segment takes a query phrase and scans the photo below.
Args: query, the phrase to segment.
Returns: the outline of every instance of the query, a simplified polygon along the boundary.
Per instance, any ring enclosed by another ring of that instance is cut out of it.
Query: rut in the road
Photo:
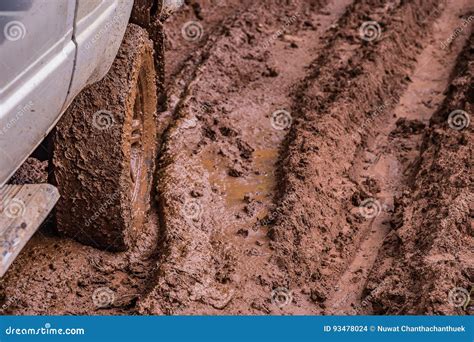
[[[285,118],[291,121],[291,87],[305,77],[307,67],[324,44],[318,39],[343,13],[350,1],[334,1],[321,10],[315,11],[321,5],[300,3],[276,7],[270,12],[260,4],[255,4],[216,29],[217,37],[212,35],[203,48],[206,53],[196,52],[193,77],[189,77],[192,62],[184,66],[186,81],[177,80],[171,88],[172,109],[178,121],[167,133],[159,189],[165,232],[168,236],[165,246],[168,251],[157,279],[159,285],[141,303],[143,310],[152,311],[158,306],[165,312],[189,312],[192,305],[192,312],[218,313],[220,309],[236,313],[262,313],[279,312],[279,306],[271,303],[272,291],[276,296],[287,284],[275,282],[278,269],[269,261],[273,253],[269,246],[266,227],[261,224],[262,218],[265,223],[275,198],[276,166],[280,146],[286,134]],[[294,313],[308,312],[312,308],[301,305],[292,309]],[[186,289],[184,296],[176,292],[175,287]]]
[[[385,240],[366,286],[366,301],[372,305],[375,314],[389,314],[472,315],[474,311],[472,296],[474,285],[474,248],[473,211],[474,195],[472,191],[472,166],[474,162],[474,133],[470,118],[474,109],[474,32],[470,36],[458,58],[456,65],[450,77],[450,85],[445,92],[447,96],[431,117],[423,135],[423,139],[417,161],[407,170],[411,177],[409,183],[410,191],[404,191],[396,200],[394,217],[392,221],[392,230]],[[461,43],[469,33],[469,28],[465,27],[464,33],[454,45]],[[411,135],[409,130],[397,130],[399,135]],[[427,80],[437,73],[428,74]],[[465,22],[468,16],[460,17]]]
[[[421,42],[426,40],[439,11],[438,1],[409,1],[397,4],[383,1],[356,1],[327,36],[327,45],[311,67],[310,75],[300,86],[295,95],[294,111],[298,115],[287,139],[287,150],[282,163],[282,198],[276,221],[270,232],[278,263],[293,290],[306,294],[323,313],[354,313],[353,308],[344,306],[360,296],[364,270],[356,269],[355,273],[339,282],[356,256],[369,229],[367,219],[371,214],[380,186],[375,179],[354,179],[353,172],[359,162],[359,151],[370,146],[373,133],[387,121],[392,109],[407,86],[418,55],[421,51]],[[361,24],[367,20],[373,27],[376,35],[361,39]],[[369,252],[376,255],[378,248],[377,244]],[[340,294],[334,295],[334,289],[341,290]],[[350,284],[345,288],[336,288],[344,284]]]
[[[358,183],[374,184],[378,189],[374,203],[377,211],[375,217],[370,217],[366,235],[349,267],[345,270],[334,291],[325,303],[329,310],[335,313],[372,313],[370,306],[371,296],[362,301],[365,284],[376,259],[380,248],[394,221],[394,202],[404,191],[408,192],[413,181],[412,167],[417,161],[425,127],[429,126],[429,120],[442,102],[457,58],[468,36],[469,27],[452,45],[450,49],[442,49],[442,42],[447,41],[462,21],[460,15],[468,13],[469,1],[459,1],[445,9],[434,24],[433,34],[429,36],[429,42],[417,59],[417,65],[410,75],[411,83],[396,104],[395,108],[390,110],[386,120],[379,122],[375,121],[371,128],[373,132],[366,145],[360,147],[350,173],[353,180]],[[385,106],[391,107],[394,103]]]
[[[437,314],[470,313],[469,308],[447,305],[448,290],[461,288],[461,294],[474,290],[472,180],[473,126],[458,132],[447,125],[447,112],[458,108],[473,113],[473,35],[458,58],[455,75],[451,74],[454,62],[471,28],[462,21],[474,12],[469,0],[443,2],[436,0],[263,0],[189,0],[182,11],[167,23],[167,65],[168,111],[159,114],[158,130],[162,141],[157,179],[155,210],[138,245],[127,253],[111,253],[88,247],[44,229],[31,240],[0,284],[0,312],[10,314]],[[184,27],[190,23],[200,29],[188,36]],[[453,39],[453,44],[446,49],[443,43]],[[97,299],[105,298],[108,302],[97,305]]]

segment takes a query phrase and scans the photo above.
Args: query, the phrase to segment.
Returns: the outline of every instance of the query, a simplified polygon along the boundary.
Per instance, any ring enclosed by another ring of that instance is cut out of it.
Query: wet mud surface
[[[473,145],[472,117],[474,98],[473,79],[474,67],[472,26],[474,7],[469,1],[380,1],[376,0],[238,1],[191,0],[165,24],[167,110],[157,115],[159,148],[150,217],[131,248],[120,254],[87,246],[62,235],[52,219],[32,238],[0,283],[0,312],[7,314],[341,314],[473,314],[474,244],[472,179]],[[30,159],[15,176],[13,182],[35,182],[47,179],[47,164]]]

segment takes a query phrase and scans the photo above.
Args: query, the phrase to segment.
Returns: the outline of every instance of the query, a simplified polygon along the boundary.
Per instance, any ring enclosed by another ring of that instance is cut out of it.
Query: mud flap
[[[0,278],[4,275],[9,267],[32,236],[44,221],[55,205],[59,198],[59,192],[54,186],[47,184],[36,184],[34,185],[6,185],[0,189]]]

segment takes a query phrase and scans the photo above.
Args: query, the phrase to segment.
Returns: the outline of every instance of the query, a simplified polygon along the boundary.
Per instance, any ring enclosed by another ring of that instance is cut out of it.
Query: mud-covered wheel
[[[57,225],[58,230],[84,243],[101,248],[118,251],[127,250],[140,235],[142,228],[146,222],[150,204],[156,152],[156,110],[157,102],[152,42],[148,38],[146,31],[130,23],[121,47],[110,71],[104,79],[83,91],[74,101],[59,123],[54,137],[53,178],[59,189],[61,198],[56,208]]]

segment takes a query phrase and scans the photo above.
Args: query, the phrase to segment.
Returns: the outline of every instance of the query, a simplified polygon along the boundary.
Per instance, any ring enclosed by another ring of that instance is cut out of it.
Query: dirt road
[[[474,110],[473,3],[467,0],[444,2],[429,0],[392,1],[364,0],[227,1],[187,1],[184,9],[166,23],[168,109],[157,118],[161,144],[157,160],[158,164],[156,197],[144,237],[133,249],[123,253],[101,251],[58,235],[51,223],[37,233],[0,283],[0,311],[14,314],[473,314],[474,248],[472,173],[474,138],[470,119]],[[16,177],[21,181],[45,167],[33,160]]]

